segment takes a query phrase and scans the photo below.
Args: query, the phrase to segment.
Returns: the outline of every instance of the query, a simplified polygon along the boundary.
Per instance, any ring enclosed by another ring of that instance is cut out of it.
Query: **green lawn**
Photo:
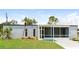
[[[60,46],[56,43],[51,41],[40,40],[42,41],[38,40],[17,40],[19,39],[13,40],[14,39],[10,40],[0,40],[0,48],[3,49],[62,49],[64,48]]]

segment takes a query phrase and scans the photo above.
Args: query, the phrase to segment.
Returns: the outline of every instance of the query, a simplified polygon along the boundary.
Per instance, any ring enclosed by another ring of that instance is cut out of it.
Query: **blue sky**
[[[22,21],[22,20],[25,16],[31,18],[35,18],[38,22],[38,24],[46,24],[48,21],[49,16],[55,16],[59,19],[59,23],[64,24],[64,23],[69,24],[78,24],[79,23],[78,19],[79,21],[79,9],[0,9],[0,20],[1,18],[0,22],[4,22],[5,20],[6,15],[5,15],[7,11],[8,16],[8,20],[13,20],[11,19],[17,20],[20,24]]]

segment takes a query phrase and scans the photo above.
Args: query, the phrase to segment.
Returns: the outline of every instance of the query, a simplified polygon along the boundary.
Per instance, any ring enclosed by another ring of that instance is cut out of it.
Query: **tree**
[[[3,26],[4,25],[0,24],[0,37],[2,37],[3,33]]]
[[[8,27],[4,29],[3,28],[5,39],[10,39],[11,38],[11,34],[12,28]]]
[[[34,26],[35,25],[36,25],[37,22],[34,18],[32,21]]]
[[[54,16],[50,16],[49,19],[48,24],[56,24],[58,22],[58,18],[57,18]]]
[[[28,20],[27,25],[33,25],[32,19],[27,18],[29,19]]]
[[[16,20],[13,20],[9,21],[7,23],[5,22],[1,23],[4,25],[16,25],[17,23],[17,21]]]
[[[25,26],[28,25],[32,25],[37,23],[38,22],[34,19],[32,19],[25,17],[23,20]]]
[[[32,20],[26,17],[23,19],[23,21],[25,26],[28,25],[32,25]]]
[[[11,19],[10,24],[14,25],[18,23],[17,22],[16,20],[12,20]]]

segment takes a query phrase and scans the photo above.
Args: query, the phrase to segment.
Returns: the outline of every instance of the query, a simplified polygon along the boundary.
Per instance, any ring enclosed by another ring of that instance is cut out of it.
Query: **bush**
[[[36,37],[32,37],[28,36],[30,37],[22,37],[22,39],[33,40],[38,40],[38,38]]]
[[[31,37],[32,40],[38,40],[38,38],[36,37]]]
[[[79,41],[77,38],[72,38],[73,41]]]
[[[8,27],[3,30],[4,31],[3,35],[5,35],[5,39],[11,39],[11,34],[12,28]]]
[[[22,39],[27,39],[27,37],[22,37]]]
[[[1,38],[0,36],[0,40],[3,40],[2,36]]]

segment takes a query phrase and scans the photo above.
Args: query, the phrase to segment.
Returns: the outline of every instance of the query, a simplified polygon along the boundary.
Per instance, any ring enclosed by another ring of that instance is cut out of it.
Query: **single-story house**
[[[78,26],[76,25],[26,25],[28,26],[20,25],[4,25],[3,28],[10,27],[12,28],[12,37],[15,38],[22,38],[23,36],[27,37],[31,37],[34,36],[38,38],[40,39],[38,40],[47,39],[56,39],[54,38],[58,39],[62,38],[60,39],[64,38],[62,39],[66,38],[70,39],[75,38],[77,38],[77,32]]]

